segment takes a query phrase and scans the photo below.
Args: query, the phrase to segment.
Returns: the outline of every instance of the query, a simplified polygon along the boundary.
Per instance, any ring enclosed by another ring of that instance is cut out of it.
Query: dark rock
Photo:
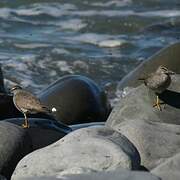
[[[151,171],[153,174],[157,175],[163,179],[164,180],[179,180],[180,178],[180,173],[179,169],[180,165],[180,153],[176,154],[175,156],[171,157]]]
[[[146,168],[151,169],[152,169],[164,162],[170,157],[174,155],[180,151],[180,125],[175,125],[171,124],[154,122],[150,121],[137,120],[135,121],[125,121],[117,125],[113,126],[114,129],[120,133],[124,135],[135,145],[139,152],[141,157],[141,162]]]
[[[0,122],[0,135],[1,139],[0,144],[0,174],[4,176],[8,179],[10,179],[10,177],[20,159],[30,152],[32,151],[32,146],[30,137],[28,135],[25,130],[11,123],[5,122]]]
[[[107,128],[101,127],[88,127],[90,128],[85,128],[74,131],[55,143],[51,145],[39,150],[32,153],[28,155],[20,161],[15,170],[12,179],[18,179],[22,177],[43,176],[49,176],[69,174],[76,174],[91,173],[99,171],[106,171],[115,170],[120,168],[131,169],[138,169],[140,166],[140,157],[138,152],[132,143],[125,137],[121,134],[117,132]]]
[[[0,66],[0,93],[5,93],[4,80],[3,73],[2,72],[1,63]]]
[[[67,134],[72,131],[69,127],[61,123],[54,121],[46,119],[34,118],[29,118],[30,128],[26,129],[27,133],[31,139],[32,143],[33,149],[34,150],[44,147],[57,141]],[[24,120],[24,118],[13,118],[11,119],[7,119],[3,121],[5,121],[13,123],[17,125],[21,126]]]
[[[0,176],[0,180],[7,180],[7,178],[1,175]]]
[[[39,94],[39,97],[41,101],[50,107],[54,107],[58,110],[55,114],[56,119],[66,124],[73,124],[89,122],[98,121],[104,121],[106,120],[110,110],[110,107],[107,101],[105,93],[96,85],[93,81],[86,77],[77,75],[70,75],[62,78],[57,81],[51,85]]]
[[[103,172],[101,172],[88,174],[70,175],[65,176],[61,177],[56,176],[50,177],[39,177],[23,178],[17,179],[20,180],[160,180],[160,178],[159,178],[154,175],[150,173],[144,172],[134,171],[130,171],[121,169],[117,171]]]

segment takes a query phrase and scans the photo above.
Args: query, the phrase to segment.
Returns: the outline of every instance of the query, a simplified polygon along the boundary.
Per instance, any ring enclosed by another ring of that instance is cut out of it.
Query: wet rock
[[[174,155],[179,152],[180,146],[180,125],[175,125],[171,124],[154,122],[150,121],[137,120],[135,121],[125,121],[117,125],[113,126],[113,128],[124,135],[135,145],[139,152],[141,157],[141,161],[142,165],[149,169],[152,169],[164,162],[170,157]]]
[[[32,149],[31,140],[25,130],[11,123],[5,122],[0,122],[0,138],[1,136],[0,145],[0,174],[4,176],[8,179],[9,179],[11,175],[19,160],[27,154],[32,151]]]
[[[29,118],[30,128],[26,129],[27,133],[31,139],[32,143],[33,150],[35,150],[44,147],[57,141],[63,137],[67,134],[72,131],[69,127],[59,122],[46,119],[34,118]],[[17,125],[21,126],[24,120],[24,118],[13,118],[4,120],[5,121],[13,123]]]
[[[62,180],[128,180],[160,180],[160,178],[159,178],[154,175],[153,175],[150,173],[145,172],[131,171],[121,169],[117,171],[103,172],[101,172],[88,174],[70,175],[65,176],[61,177],[61,176],[59,177],[58,175],[53,177],[41,177],[23,178],[18,179],[20,180],[59,180],[57,179]]]
[[[166,103],[166,106],[162,105],[162,111],[160,111],[156,108],[153,108],[153,105],[156,99],[155,93],[151,91],[143,84],[131,90],[126,97],[122,98],[112,111],[108,119],[106,124],[110,126],[114,126],[124,121],[131,120],[135,121],[138,120],[144,120],[149,121],[149,120],[158,122],[162,122],[176,124],[180,124],[180,120],[179,122],[180,116],[180,75],[176,75],[172,77],[172,83],[168,89],[160,95],[160,98],[162,102]]]
[[[117,132],[107,128],[99,127],[84,128],[74,131],[55,143],[49,146],[42,149],[36,151],[28,155],[20,161],[15,170],[12,178],[13,180],[18,179],[22,177],[45,176],[53,176],[56,174],[62,175],[67,174],[79,174],[92,172],[103,171],[115,170],[120,168],[131,169],[138,169],[140,165],[140,158],[139,154],[133,144],[125,137]]]
[[[179,153],[174,156],[168,159],[163,163],[161,164],[151,171],[154,174],[159,176],[160,177],[164,180],[179,180],[180,178],[180,173],[179,169],[180,165],[180,153]]]
[[[89,122],[98,121],[105,121],[109,115],[110,107],[107,101],[105,93],[91,80],[87,77],[75,75],[68,75],[70,76],[65,76],[54,83],[47,88],[39,94],[39,97],[43,103],[47,104],[50,108],[55,107],[57,110],[57,112],[53,114],[55,115],[56,119],[66,124],[73,124]]]

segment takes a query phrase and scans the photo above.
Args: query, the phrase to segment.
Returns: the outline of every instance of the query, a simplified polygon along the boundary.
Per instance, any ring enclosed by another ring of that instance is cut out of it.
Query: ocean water
[[[10,0],[0,0],[0,61],[5,78],[5,84],[8,87],[15,83],[19,84],[35,93],[40,91],[54,81],[64,75],[73,74],[79,74],[87,76],[92,79],[100,86],[106,89],[109,98],[113,105],[124,94],[118,88],[118,83],[124,76],[138,65],[160,49],[179,40],[180,36],[180,1],[178,0],[84,0],[18,0],[14,1]]]

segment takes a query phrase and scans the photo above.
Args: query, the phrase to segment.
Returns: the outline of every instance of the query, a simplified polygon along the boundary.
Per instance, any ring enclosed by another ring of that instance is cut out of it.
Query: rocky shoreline
[[[42,114],[33,115],[29,118],[30,122],[30,129],[24,129],[20,126],[23,120],[22,115],[17,111],[13,105],[11,96],[6,94],[0,94],[0,108],[2,112],[0,124],[0,133],[1,137],[0,146],[0,179],[25,180],[38,180],[43,179],[47,180],[60,179],[72,180],[81,179],[107,180],[111,179],[123,180],[127,179],[131,180],[176,180],[180,179],[179,167],[180,163],[180,123],[179,119],[180,115],[180,76],[177,74],[173,76],[170,88],[162,94],[160,98],[168,104],[162,112],[152,108],[152,101],[154,94],[147,89],[143,84],[138,84],[137,78],[140,72],[146,71],[146,67],[150,65],[148,72],[150,72],[161,64],[168,66],[176,72],[178,64],[171,59],[163,61],[165,56],[175,55],[177,49],[180,48],[180,43],[176,44],[164,49],[141,65],[134,71],[122,80],[122,88],[130,85],[131,89],[127,96],[121,99],[111,112],[111,108],[104,92],[91,80],[85,77],[73,75],[64,77],[52,84],[38,95],[42,102],[51,107],[55,107],[58,111],[52,117]]]

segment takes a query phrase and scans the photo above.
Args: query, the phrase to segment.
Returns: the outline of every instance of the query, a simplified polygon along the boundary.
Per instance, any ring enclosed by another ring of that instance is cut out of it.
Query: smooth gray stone
[[[32,151],[32,147],[31,140],[26,131],[23,129],[11,123],[1,121],[0,124],[0,139],[1,137],[0,144],[0,174],[4,176],[8,179],[9,179],[16,166],[20,159],[24,157],[24,156]]]
[[[169,88],[164,92],[160,95],[160,97],[161,101],[166,103],[166,106],[162,105],[162,111],[160,111],[155,107],[153,107],[154,102],[156,101],[156,97],[154,92],[151,91],[143,84],[133,89],[131,89],[130,93],[119,101],[112,111],[106,123],[107,126],[113,127],[120,123],[124,121],[131,120],[135,122],[137,121],[135,120],[144,120],[149,121],[149,120],[158,122],[162,122],[176,124],[180,124],[180,75],[176,75],[172,77],[172,82]]]
[[[110,110],[110,106],[107,99],[105,92],[95,84],[95,82],[88,78],[83,76],[75,75],[68,75],[70,76],[65,76],[61,78],[52,84],[47,88],[40,93],[39,96],[40,100],[51,108],[55,107],[58,110],[54,114],[57,120],[66,124],[75,124],[88,122],[101,121],[105,121],[109,114]]]
[[[179,180],[180,178],[180,153],[179,153],[174,156],[168,159],[163,163],[161,164],[151,171],[153,174],[157,175],[163,179],[164,180]]]
[[[180,42],[177,43],[173,44],[161,50],[154,55],[149,58],[145,61],[143,62],[136,68],[122,79],[119,84],[119,88],[122,89],[128,86],[129,87],[136,87],[142,83],[137,79],[144,76],[150,73],[155,71],[159,65],[161,65],[165,66],[175,72],[180,73],[180,60],[179,62],[180,56]]]
[[[101,172],[88,174],[70,175],[69,175],[62,177],[57,177],[59,178],[53,177],[41,177],[21,178],[18,180],[59,180],[57,179],[62,180],[160,180],[160,178],[159,178],[154,175],[150,173],[137,171],[130,171],[121,169],[117,171],[103,172]]]
[[[93,123],[89,123],[77,124],[68,126],[72,129],[72,131],[79,129],[89,127],[93,127],[91,126],[95,127],[93,126],[99,127],[103,127],[105,124],[105,122],[91,122]]]
[[[57,141],[63,137],[67,134],[72,131],[69,127],[63,124],[56,121],[46,119],[34,118],[29,118],[30,128],[26,129],[25,129],[30,137],[32,141],[33,150],[35,150],[44,147]],[[21,126],[24,121],[24,118],[13,118],[9,119],[5,119],[4,121],[10,122],[15,124]]]
[[[178,125],[163,123],[154,122],[150,121],[137,120],[135,121],[125,121],[119,124],[114,126],[113,128],[124,135],[125,136],[135,145],[139,152],[141,157],[141,164],[150,170],[156,167],[167,160],[168,158],[173,156],[177,153],[180,152],[180,125]]]
[[[12,177],[12,180],[18,180],[22,177],[43,176],[53,176],[56,174],[60,175],[69,174],[80,174],[92,172],[103,171],[115,170],[120,168],[131,169],[139,169],[140,165],[140,157],[138,152],[134,146],[126,137],[111,129],[106,128],[102,127],[88,127],[74,131],[55,143],[44,148],[36,151],[28,155],[20,161],[15,170]]]

